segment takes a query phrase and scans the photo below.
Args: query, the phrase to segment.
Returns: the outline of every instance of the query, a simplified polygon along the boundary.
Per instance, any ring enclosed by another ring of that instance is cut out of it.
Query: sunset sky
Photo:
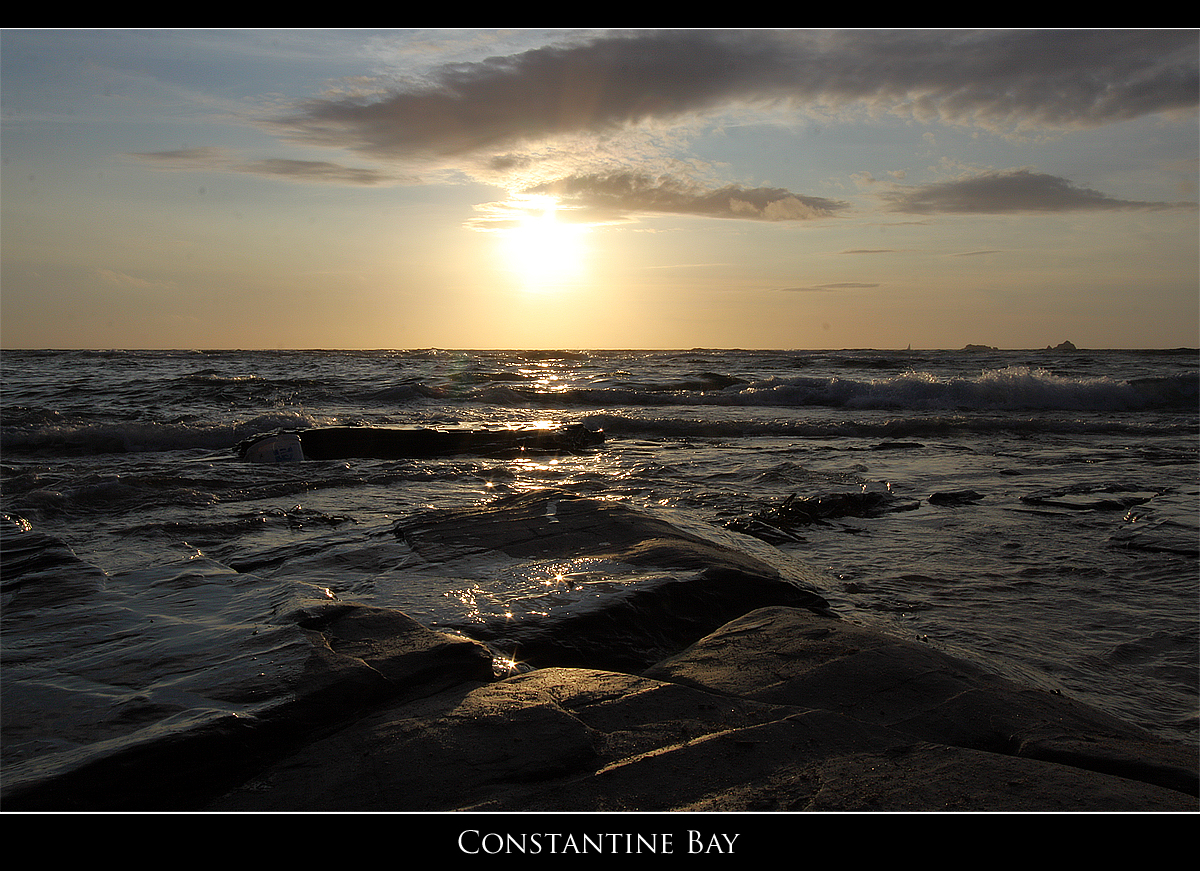
[[[1081,348],[1200,346],[1197,31],[642,30],[8,30],[0,43],[2,194],[0,348],[956,348],[970,343],[1033,349],[1069,340]]]

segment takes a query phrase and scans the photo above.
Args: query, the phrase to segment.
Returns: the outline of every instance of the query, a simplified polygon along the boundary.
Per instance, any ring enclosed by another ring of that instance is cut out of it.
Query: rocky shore
[[[344,602],[305,605],[282,618],[277,632],[292,640],[287,682],[254,717],[225,717],[58,767],[51,776],[6,777],[3,810],[405,811],[1198,811],[1197,748],[1164,740],[1060,694],[1022,686],[957,656],[837,617],[817,590],[756,552],[609,502],[542,490],[472,510],[436,512],[396,527],[402,541],[457,571],[486,557],[507,560],[583,559],[628,572],[621,584],[578,585],[572,607],[543,619],[432,629],[395,610]]]

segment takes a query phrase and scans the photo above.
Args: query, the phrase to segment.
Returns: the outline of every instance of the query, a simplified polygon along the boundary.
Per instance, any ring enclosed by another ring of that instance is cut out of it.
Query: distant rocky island
[[[992,352],[1001,350],[997,347],[978,344],[967,344],[962,350],[966,352]],[[1046,350],[1063,351],[1074,351],[1078,350],[1076,346],[1068,340],[1066,340],[1055,346],[1047,346]]]

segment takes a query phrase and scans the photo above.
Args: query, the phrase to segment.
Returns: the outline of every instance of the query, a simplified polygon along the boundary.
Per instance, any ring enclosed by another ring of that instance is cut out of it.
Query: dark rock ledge
[[[622,645],[637,646],[644,657],[665,644],[664,621],[678,630],[675,651],[634,671],[586,664],[616,658],[603,652],[607,621],[567,617],[545,631],[549,637],[583,639],[574,645],[543,644],[535,669],[497,679],[491,671],[499,630],[487,627],[488,643],[428,629],[394,611],[336,603],[295,617],[312,646],[305,679],[286,703],[248,726],[222,727],[133,750],[6,796],[5,809],[195,809],[239,811],[1197,811],[1197,748],[1168,742],[1064,696],[1021,686],[955,656],[839,619],[809,590],[752,555],[607,502],[542,493],[500,501],[480,511],[440,513],[405,531],[419,548],[443,547],[445,559],[463,547],[566,557],[601,553],[638,571],[676,565],[671,605],[644,610],[630,595],[621,600]],[[754,593],[740,613],[728,614],[746,584]],[[689,600],[687,578],[697,581],[700,597]],[[772,590],[787,601],[768,602]],[[697,613],[711,612],[708,628]]]
[[[1189,748],[1162,742],[1070,699],[1014,685],[959,659],[800,609],[773,606],[743,616],[640,675],[582,668],[546,668],[487,684],[464,684],[420,701],[379,710],[297,752],[209,806],[213,810],[829,811],[1196,811],[1195,754]]]

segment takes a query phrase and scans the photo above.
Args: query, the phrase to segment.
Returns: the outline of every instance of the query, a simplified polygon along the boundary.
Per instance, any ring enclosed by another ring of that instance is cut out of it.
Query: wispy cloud
[[[396,175],[372,169],[348,167],[330,162],[274,158],[245,163],[237,167],[239,171],[296,181],[309,182],[320,182],[368,186],[397,184],[400,180]]]
[[[810,292],[826,292],[855,289],[873,289],[881,286],[877,283],[849,282],[839,282],[808,286],[800,286],[780,288],[781,292],[795,292],[799,293]]]
[[[891,211],[920,214],[943,213],[1046,213],[1076,211],[1147,210],[1196,208],[1196,203],[1143,202],[1118,199],[1093,190],[1077,187],[1062,177],[1022,169],[1005,172],[992,172],[914,187],[902,187],[880,194]]]
[[[849,206],[845,202],[798,194],[779,188],[745,188],[733,185],[712,189],[672,176],[653,177],[642,173],[622,172],[566,178],[537,186],[531,191],[557,196],[566,204],[609,216],[627,213],[652,213],[776,221],[799,221],[832,217]]]
[[[284,180],[311,183],[324,183],[363,186],[393,185],[415,180],[413,178],[375,169],[343,166],[332,162],[277,158],[243,161],[216,147],[193,147],[166,151],[132,153],[128,156],[160,170],[238,172],[266,176]]]
[[[171,281],[157,281],[145,279],[115,270],[104,268],[97,268],[94,273],[107,285],[127,290],[142,291],[173,290],[178,288],[177,282]]]
[[[174,170],[190,170],[200,168],[226,169],[230,160],[225,151],[216,147],[207,146],[203,147],[192,147],[152,152],[132,152],[128,156],[159,169]]]

